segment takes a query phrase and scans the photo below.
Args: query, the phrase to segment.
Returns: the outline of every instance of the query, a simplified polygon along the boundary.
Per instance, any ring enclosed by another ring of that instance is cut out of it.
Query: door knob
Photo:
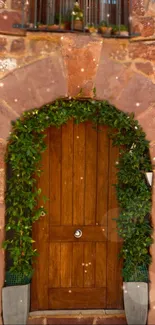
[[[79,229],[75,231],[74,236],[75,238],[79,238],[82,237],[82,231]]]

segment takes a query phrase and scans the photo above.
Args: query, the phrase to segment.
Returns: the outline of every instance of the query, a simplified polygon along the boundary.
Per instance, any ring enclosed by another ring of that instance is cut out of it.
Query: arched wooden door
[[[112,146],[112,143],[108,136],[108,127],[100,126],[98,132],[92,128],[91,122],[75,125],[72,120],[59,129],[52,127],[47,130],[47,151],[42,155],[43,172],[38,185],[42,189],[42,193],[50,199],[46,202],[47,215],[34,224],[33,235],[39,254],[31,288],[31,310],[66,309],[82,309],[113,308],[118,309],[122,308],[122,290],[121,267],[118,255],[121,243],[116,232],[116,222],[112,219],[117,217],[118,209],[114,185],[116,181],[116,169],[115,164],[118,158],[118,148]],[[79,228],[82,232],[82,236],[77,239],[74,234]]]

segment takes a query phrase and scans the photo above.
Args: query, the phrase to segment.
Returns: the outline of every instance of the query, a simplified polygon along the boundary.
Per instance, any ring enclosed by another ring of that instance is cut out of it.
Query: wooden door
[[[47,215],[34,224],[33,234],[39,254],[38,260],[35,266],[35,272],[32,283],[31,304],[31,310],[72,309],[122,308],[122,291],[121,264],[118,255],[121,243],[118,237],[116,229],[116,222],[112,219],[117,217],[118,211],[114,183],[116,183],[116,171],[115,164],[118,158],[119,150],[113,146],[108,136],[108,126],[98,126],[98,133],[89,122],[77,125],[70,121],[59,129],[52,127],[47,130],[47,151],[42,155],[43,173],[37,185],[42,188],[42,193],[50,199],[46,202]],[[82,232],[82,236],[77,239],[74,234],[79,228]]]

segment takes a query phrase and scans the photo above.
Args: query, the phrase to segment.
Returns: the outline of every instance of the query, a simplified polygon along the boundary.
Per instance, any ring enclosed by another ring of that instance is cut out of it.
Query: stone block
[[[141,36],[145,37],[149,37],[154,35],[155,31],[155,23],[153,18],[151,17],[142,17],[144,18],[140,18],[138,24],[137,29],[135,26],[135,32],[140,32],[141,34]]]
[[[5,77],[4,81],[4,85],[1,90],[1,97],[12,109],[16,114],[16,116],[26,110],[32,109],[38,107],[38,108],[45,104],[46,104],[55,100],[58,98],[65,97],[67,92],[67,79],[66,74],[61,56],[59,52],[55,52],[51,57],[46,58],[33,63],[27,66],[17,70]]]
[[[5,37],[1,36],[0,39],[0,52],[5,51],[6,51],[7,39],[7,37]]]
[[[18,52],[16,53],[23,52],[25,49],[25,43],[23,38],[19,38],[12,41],[12,42],[10,51],[13,52]]]
[[[153,141],[155,140],[155,105],[151,105],[153,106],[148,107],[148,109],[141,114],[137,116],[137,118],[141,126],[142,126],[148,140]],[[155,89],[154,92],[155,94]],[[154,86],[155,88],[155,85]],[[154,101],[155,103],[155,100]]]
[[[138,16],[144,16],[145,12],[145,10],[144,1],[134,0],[132,0],[132,14]]]
[[[93,93],[92,91],[94,86],[96,73],[97,73],[99,61],[101,53],[102,44],[102,40],[95,37],[93,41],[90,36],[84,39],[84,37],[80,38],[76,38],[74,44],[69,44],[68,39],[63,41],[62,48],[62,52],[66,65],[68,73],[68,82],[69,96],[73,97],[77,95],[82,88],[84,96],[92,97]]]
[[[21,24],[21,12],[17,11],[13,11],[5,10],[0,12],[0,32],[12,34],[23,35],[25,34],[25,31],[18,28],[13,28],[13,25],[16,24]]]
[[[12,0],[11,3],[11,8],[14,10],[21,10],[22,8],[22,0]]]
[[[142,63],[144,62],[136,62],[135,65],[138,70],[147,75],[152,75],[154,73],[153,68],[153,67],[150,62]]]

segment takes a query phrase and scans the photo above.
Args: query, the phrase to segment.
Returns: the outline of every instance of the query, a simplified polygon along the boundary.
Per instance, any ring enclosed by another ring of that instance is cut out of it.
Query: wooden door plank
[[[73,225],[79,225],[83,224],[84,220],[84,198],[85,178],[85,124],[83,123],[78,125],[74,124],[74,148],[73,167],[73,171],[74,179],[73,177],[74,182],[73,189]]]
[[[73,243],[73,264],[72,281],[72,287],[83,287],[83,278],[84,264],[83,247],[83,243]]]
[[[41,198],[44,194],[48,199],[49,197],[49,129],[44,133],[48,136],[44,139],[47,146],[46,151],[42,154],[42,158],[41,163],[43,172],[41,174],[40,178],[36,176],[37,180],[37,186],[42,190],[40,198],[38,200],[38,207],[43,205],[48,213],[43,217],[42,217],[37,221],[33,224],[32,236],[35,241],[34,248],[37,248],[39,255],[35,264],[34,265],[34,270],[35,270],[31,286],[31,310],[48,309],[48,274],[49,260],[48,256],[49,234],[49,200],[45,204]]]
[[[81,227],[73,226],[53,226],[50,231],[50,241],[73,242],[92,242],[97,241],[95,242],[102,241],[100,242],[104,241],[104,243],[107,239],[107,229],[100,226],[79,226]],[[82,237],[78,238],[75,238],[74,234],[77,229],[80,229],[82,232]]]
[[[95,265],[96,251],[96,247],[95,243],[94,243],[88,242],[90,243],[84,243],[84,287],[94,287],[95,285]]]
[[[109,140],[110,142],[108,135],[109,128],[106,126],[99,126],[98,129],[98,146],[97,153],[98,151],[97,164],[97,202],[96,211],[97,209],[96,216],[96,224],[101,225],[107,226],[107,215],[108,205],[107,207],[108,202],[107,197],[108,199],[108,174],[109,154]]]
[[[60,225],[61,215],[61,203],[60,205],[61,199],[61,129],[57,129],[56,127],[50,127],[49,131],[50,131],[49,145],[50,149],[50,160],[49,158],[50,166],[50,226],[55,225]]]
[[[85,225],[95,225],[96,203],[96,175],[97,155],[97,131],[92,128],[92,123],[87,121],[86,126],[86,171],[85,178],[86,176],[85,183]]]
[[[116,194],[116,190],[113,184],[116,184],[117,180],[116,169],[116,162],[119,156],[119,147],[112,147],[112,141],[110,141],[110,150],[109,173],[109,189],[108,212],[108,232],[107,255],[107,308],[123,308],[122,301],[122,286],[121,271],[120,262],[118,256],[120,249],[120,240],[117,233],[116,225],[116,221],[113,219],[118,217],[119,211],[117,199]]]
[[[82,288],[63,288],[57,289],[53,288],[55,289],[49,289],[49,308],[52,309],[58,310],[59,309],[86,309],[105,308],[106,302],[106,288],[86,288],[80,289]]]
[[[72,243],[61,243],[61,266],[60,264],[61,272],[61,287],[71,287],[72,277],[72,260],[73,260],[72,256],[73,252],[72,251],[73,247]]]
[[[60,273],[60,263],[61,261],[60,256],[61,250],[60,252],[61,246],[60,248],[60,243],[51,242],[49,248],[49,262],[50,260],[49,267],[49,287],[60,287],[61,282]]]
[[[95,283],[96,287],[106,287],[106,275],[107,277],[106,270],[106,253],[107,246],[106,248],[106,243],[96,243],[96,269],[95,267],[96,273],[96,279]]]
[[[73,186],[73,122],[72,120],[67,123],[67,125],[62,125],[62,186],[62,211],[61,224],[64,225],[72,225],[73,204],[73,192],[72,194]]]

